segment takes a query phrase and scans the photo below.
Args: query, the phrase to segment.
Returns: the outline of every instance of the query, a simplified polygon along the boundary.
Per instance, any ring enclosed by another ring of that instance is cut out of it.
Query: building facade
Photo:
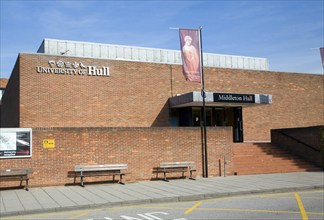
[[[176,159],[170,155],[176,155],[184,160],[194,160],[200,165],[202,110],[201,85],[185,81],[182,72],[180,52],[145,48],[139,48],[68,41],[51,40],[45,39],[37,53],[20,53],[2,98],[1,115],[1,127],[33,128],[33,157],[26,159],[2,159],[1,169],[26,164],[37,167],[36,176],[39,180],[38,185],[50,185],[46,170],[53,168],[54,164],[59,164],[57,169],[61,170],[56,184],[68,183],[66,175],[77,164],[89,164],[117,162],[132,163],[133,167],[143,170],[141,175],[136,174],[134,168],[130,180],[153,179],[151,171],[157,161],[171,161]],[[236,171],[233,162],[233,143],[270,142],[271,129],[315,126],[324,124],[323,88],[324,82],[322,75],[279,72],[269,71],[267,59],[206,54],[204,58],[205,89],[207,93],[206,102],[209,150],[214,157],[211,161],[211,175],[219,175],[219,162],[227,158],[230,175]],[[43,139],[55,139],[55,149],[43,149]],[[156,158],[144,167],[139,162],[144,158]],[[41,155],[52,158],[52,166],[47,166]],[[160,157],[152,157],[160,150]],[[161,152],[168,152],[169,157]],[[83,150],[87,155],[80,155]]]

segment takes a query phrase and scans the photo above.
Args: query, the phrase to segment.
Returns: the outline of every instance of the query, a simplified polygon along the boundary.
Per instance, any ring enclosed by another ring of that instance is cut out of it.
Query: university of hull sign
[[[36,72],[38,73],[51,74],[74,75],[87,76],[100,76],[109,77],[110,75],[109,67],[102,66],[104,67],[90,66],[85,65],[81,62],[63,62],[62,60],[54,61],[56,60],[52,60],[48,61],[49,66],[45,67],[41,66],[37,66],[36,68]]]
[[[222,102],[239,103],[255,103],[255,94],[239,94],[221,93],[213,93],[214,101],[215,102]]]

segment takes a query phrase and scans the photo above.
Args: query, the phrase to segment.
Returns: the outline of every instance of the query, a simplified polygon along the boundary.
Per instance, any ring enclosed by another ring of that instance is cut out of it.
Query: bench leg
[[[192,170],[190,170],[190,175],[189,179],[194,180],[196,179],[192,177]]]
[[[26,179],[26,186],[25,190],[28,191],[29,191],[28,184],[29,180],[28,176]]]
[[[119,183],[123,185],[126,184],[124,183],[122,178],[123,174],[120,174],[120,176]]]
[[[169,182],[166,177],[166,172],[164,172],[164,181]]]
[[[84,187],[84,183],[83,178],[85,177],[81,176],[81,184],[80,182],[81,187]]]

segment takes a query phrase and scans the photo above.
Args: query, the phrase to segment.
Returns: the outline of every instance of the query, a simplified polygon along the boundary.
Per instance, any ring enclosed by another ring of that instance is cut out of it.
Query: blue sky
[[[202,27],[203,52],[269,58],[270,70],[277,71],[323,74],[323,70],[318,48],[324,46],[324,8],[324,0],[277,0],[241,1],[237,0],[217,1],[117,1],[34,1],[1,0],[1,56],[0,77],[9,78],[19,52],[36,52],[44,38],[137,46],[179,50],[179,38],[177,30],[170,29],[170,27],[195,28]]]

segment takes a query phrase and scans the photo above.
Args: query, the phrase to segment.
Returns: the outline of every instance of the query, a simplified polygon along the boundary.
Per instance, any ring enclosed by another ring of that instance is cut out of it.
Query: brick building
[[[1,158],[0,169],[31,166],[34,170],[32,185],[57,185],[74,183],[69,175],[76,164],[129,163],[130,174],[127,178],[131,181],[155,178],[151,170],[163,161],[188,160],[197,162],[197,175],[202,175],[201,154],[201,137],[202,99],[200,95],[201,85],[185,81],[182,75],[180,51],[164,50],[45,39],[37,53],[20,53],[2,98],[1,115],[1,128],[33,128],[32,146],[33,153],[31,157],[23,158]],[[323,89],[324,81],[321,75],[269,71],[267,59],[259,58],[204,54],[204,65],[207,113],[207,135],[210,175],[222,175],[223,165],[226,159],[227,174],[232,175],[238,172],[234,162],[235,149],[253,143],[266,143],[271,141],[271,129],[316,126],[324,124],[323,105]],[[55,148],[45,148],[43,141],[48,139],[55,140]]]

